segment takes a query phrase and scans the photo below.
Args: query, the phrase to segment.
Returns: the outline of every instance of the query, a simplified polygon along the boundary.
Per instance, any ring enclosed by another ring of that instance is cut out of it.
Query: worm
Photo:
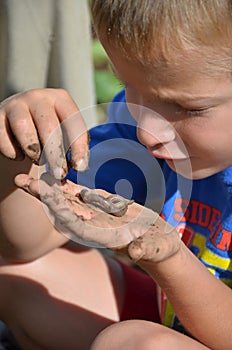
[[[86,204],[90,204],[96,207],[109,214],[111,214],[118,217],[123,216],[126,212],[128,208],[128,205],[132,204],[134,200],[129,200],[122,197],[123,196],[115,195],[111,195],[107,197],[106,198],[102,196],[91,190],[86,189],[82,189],[79,194],[81,198]]]

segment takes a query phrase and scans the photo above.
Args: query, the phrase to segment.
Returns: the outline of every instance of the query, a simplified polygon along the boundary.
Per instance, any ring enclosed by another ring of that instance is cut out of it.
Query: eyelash
[[[208,112],[208,108],[204,109],[195,110],[187,109],[180,107],[180,110],[175,113],[178,114],[186,114],[186,115],[191,117],[192,116],[200,116],[207,113]]]
[[[186,110],[186,114],[189,116],[199,116],[207,112],[205,111],[207,110]]]

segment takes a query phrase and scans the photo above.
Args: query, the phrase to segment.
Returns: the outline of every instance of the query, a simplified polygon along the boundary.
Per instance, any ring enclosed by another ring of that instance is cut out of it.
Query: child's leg
[[[124,265],[96,250],[78,246],[69,242],[66,246],[59,248],[32,262],[19,264],[6,264],[0,261],[0,317],[8,325],[21,347],[33,350],[44,349],[56,350],[61,349],[79,349],[83,350],[88,349],[96,335],[106,327],[124,318],[142,318],[150,320],[151,308],[145,307],[146,303],[155,307],[152,319],[156,320],[155,285],[151,278]],[[144,305],[142,309],[137,305]]]
[[[8,326],[23,349],[29,349],[33,350],[44,349],[56,350],[61,349],[76,349],[87,350],[97,334],[106,327],[120,319],[120,311],[123,299],[123,278],[119,264],[110,258],[106,260],[98,251],[85,249],[81,250],[69,244],[50,253],[32,262],[17,264],[4,264],[4,260],[0,262],[0,317]]]
[[[161,325],[146,321],[138,320],[132,320],[128,321],[120,322],[109,327],[104,330],[97,336],[90,349],[91,350],[132,350],[182,350],[209,350],[209,348],[194,340],[186,336]]]

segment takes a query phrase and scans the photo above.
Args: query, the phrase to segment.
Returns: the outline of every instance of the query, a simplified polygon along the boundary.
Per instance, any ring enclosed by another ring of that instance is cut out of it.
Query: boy
[[[161,164],[166,184],[165,202],[161,215],[182,233],[183,239],[203,264],[197,260],[183,244],[171,256],[167,255],[157,263],[153,256],[141,258],[139,263],[158,283],[167,295],[183,325],[198,341],[154,324],[132,321],[113,326],[101,334],[92,348],[149,349],[163,348],[178,349],[229,349],[231,345],[231,291],[220,279],[231,288],[231,209],[230,187],[231,181],[231,118],[230,113],[232,101],[231,72],[230,61],[231,1],[142,1],[96,1],[92,5],[95,25],[99,36],[111,60],[115,70],[126,86],[126,100],[131,113],[137,122],[137,135],[139,140]],[[66,242],[66,238],[59,235],[36,200],[14,187],[13,180],[16,174],[24,173],[37,176],[28,159],[39,160],[39,143],[48,145],[47,157],[53,175],[58,178],[65,176],[66,168],[60,146],[62,142],[57,139],[57,148],[49,147],[48,137],[61,121],[78,111],[66,92],[53,90],[35,90],[13,97],[2,105],[0,126],[1,134],[0,149],[3,155],[1,168],[7,173],[1,182],[1,253],[3,257],[1,277],[5,284],[0,299],[5,301],[0,309],[24,348],[62,348],[60,334],[56,334],[57,342],[43,327],[45,308],[37,307],[32,313],[37,316],[32,323],[30,310],[38,305],[45,305],[47,313],[55,312],[63,318],[62,323],[69,326],[64,332],[70,337],[69,350],[77,346],[81,349],[88,348],[94,336],[109,324],[120,319],[124,296],[125,272],[117,262],[109,258],[104,259],[98,251],[75,247],[69,242],[67,248],[57,248]],[[131,118],[126,110],[124,92],[115,99],[119,108],[111,110],[110,121],[115,124],[108,124],[91,132],[92,143],[118,137],[137,141],[131,128],[117,122],[121,116]],[[81,125],[81,137],[71,145],[71,161],[78,171],[87,167],[87,137]],[[15,289],[9,294],[9,284],[25,287],[17,290],[23,311],[16,302],[17,319],[12,321],[12,315],[6,307],[6,298],[12,299]],[[179,324],[171,309],[170,304],[166,302],[166,309],[161,313],[164,323],[178,329]],[[96,175],[96,186],[112,191],[111,172]],[[19,177],[17,183],[34,195],[38,194],[37,182],[25,177],[24,181]],[[10,161],[6,158],[21,157],[21,147],[30,158],[19,163]],[[62,329],[61,320],[57,317],[51,320],[51,330]],[[32,261],[21,265],[6,263],[7,259],[14,261]],[[185,195],[191,184],[193,187],[190,200]],[[134,256],[129,245],[128,254],[139,261],[139,256]],[[79,284],[72,291],[74,275]],[[178,171],[182,186],[178,189],[178,177],[174,171]],[[82,174],[77,182],[88,183]],[[120,164],[115,160],[112,175]],[[82,328],[86,319],[88,330]],[[140,318],[149,319],[144,313]],[[59,275],[59,284],[54,274]],[[73,336],[78,331],[78,340]],[[133,312],[126,319],[133,318]],[[209,273],[204,265],[216,276]],[[93,299],[94,294],[98,296],[97,300]],[[44,344],[40,343],[43,334]],[[162,231],[161,221],[158,228]]]

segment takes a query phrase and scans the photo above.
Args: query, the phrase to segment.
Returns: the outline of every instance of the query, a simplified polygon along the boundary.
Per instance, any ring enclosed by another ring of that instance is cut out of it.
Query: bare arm
[[[178,317],[184,326],[194,337],[202,342],[213,350],[230,350],[232,342],[232,293],[231,289],[215,278],[191,252],[182,242],[179,251],[169,258],[158,263],[152,259],[148,261],[142,259],[138,262],[141,267],[149,273],[152,278],[156,281],[165,292],[173,307]]]
[[[64,142],[71,148],[71,162],[73,167],[79,170],[84,170],[88,163],[88,137],[83,120],[77,107],[71,97],[63,89],[43,89],[28,91],[11,97],[1,103],[0,108],[0,227],[0,254],[5,258],[15,260],[33,259],[64,243],[68,240],[56,231],[47,216],[40,202],[22,190],[17,188],[14,183],[14,179],[17,174],[22,173],[33,175],[37,179],[39,166],[32,165],[32,162],[40,163],[41,155],[45,156],[54,177],[61,179],[67,174],[66,150],[64,148]]]
[[[175,229],[156,214],[152,215],[136,203],[132,203],[129,207],[126,214],[121,218],[115,218],[105,213],[94,216],[90,216],[90,223],[100,223],[101,231],[97,234],[96,227],[92,232],[88,226],[88,236],[93,241],[99,243],[103,243],[105,238],[106,245],[127,255],[144,269],[160,286],[165,292],[181,322],[190,333],[197,339],[209,347],[213,350],[230,350],[232,342],[232,291],[225,285],[214,277],[181,241],[178,233]],[[118,246],[114,240],[118,237],[122,243],[127,241],[125,227],[131,232],[130,242],[122,247]],[[39,192],[38,182],[30,179],[29,191],[31,190],[34,195]],[[75,225],[75,220],[72,227],[69,220],[66,224],[77,236],[80,234],[79,230],[80,225]],[[107,229],[104,233],[104,227],[112,227],[114,222],[117,222],[119,227],[116,231]],[[45,186],[44,189],[47,194],[51,194],[54,189]],[[53,209],[53,200],[47,203],[56,215],[55,206]],[[76,192],[76,185],[72,184],[70,188],[71,194]],[[141,220],[133,221],[140,214]],[[73,212],[75,216],[75,201],[73,204]],[[62,219],[62,210],[59,214],[59,218]],[[40,183],[40,188],[43,188],[42,183]]]
[[[1,166],[0,178],[0,254],[5,258],[13,260],[24,260],[37,258],[52,249],[65,243],[67,239],[56,231],[47,216],[40,202],[36,199],[20,189],[17,189],[14,183],[14,178],[17,173],[30,171],[34,176],[38,171],[38,167],[34,165],[31,170],[31,162],[27,159],[21,162],[17,162],[7,159],[0,155],[0,168]]]

